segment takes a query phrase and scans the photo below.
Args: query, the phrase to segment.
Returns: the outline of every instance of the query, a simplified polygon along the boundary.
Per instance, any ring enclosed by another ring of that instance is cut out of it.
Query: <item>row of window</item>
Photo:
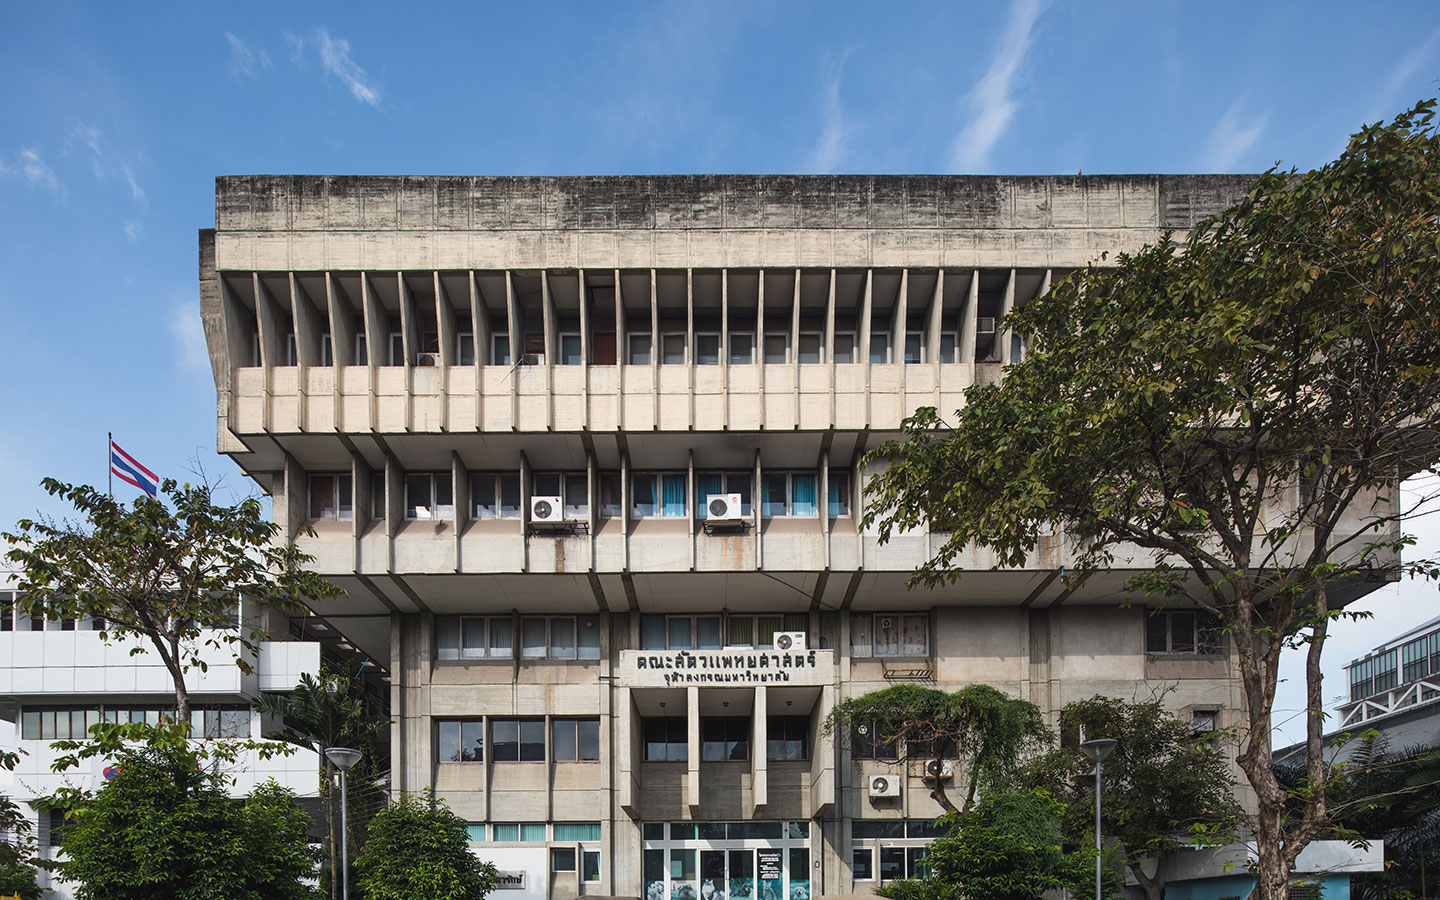
[[[572,659],[591,660],[600,658],[600,625],[598,616],[440,616],[436,617],[436,657],[441,660],[494,658]]]
[[[700,718],[701,760],[706,761],[749,761],[752,727],[751,717],[741,716],[705,717]],[[642,720],[643,759],[650,762],[688,761],[688,719],[679,717],[647,717]],[[804,716],[769,716],[767,720],[766,759],[776,761],[809,760],[809,719]]]
[[[754,501],[752,472],[697,472],[693,491],[685,473],[660,473],[631,473],[630,517],[686,517],[689,502],[693,501],[695,517],[704,519],[710,496],[740,494],[742,516],[751,517]],[[816,518],[820,515],[819,474],[813,470],[789,472],[765,472],[761,478],[761,515],[768,518],[791,517]],[[521,519],[523,498],[519,473],[486,473],[470,474],[470,517],[476,519]],[[452,519],[455,514],[455,497],[451,472],[407,473],[404,478],[404,516],[410,520]],[[308,487],[308,516],[313,520],[354,518],[352,475],[340,473],[310,475]],[[533,476],[531,497],[560,497],[566,519],[584,519],[589,515],[590,499],[586,473],[539,473]],[[826,513],[832,517],[850,516],[852,508],[849,471],[830,469],[827,479]],[[599,515],[618,518],[622,510],[621,474],[607,471],[598,476]],[[371,518],[385,518],[384,474],[374,473],[371,486]]]
[[[173,708],[150,705],[107,705],[100,707],[60,706],[40,707],[24,707],[21,712],[21,738],[27,740],[78,740],[88,738],[90,728],[99,723],[120,724],[141,723],[156,725],[173,717]],[[191,736],[211,739],[230,738],[247,738],[251,736],[251,712],[249,706],[237,705],[194,707],[191,712]]]
[[[758,615],[729,613],[721,615],[670,615],[652,614],[642,615],[640,625],[640,650],[719,650],[727,647],[742,648],[771,648],[777,632],[808,632],[809,616],[805,613]]]
[[[1146,651],[1153,654],[1178,653],[1209,655],[1220,655],[1224,653],[1224,631],[1214,614],[1202,611],[1177,611],[1153,610],[1148,613],[1146,621]]]
[[[1436,631],[1354,663],[1349,667],[1350,687],[1350,700],[1358,700],[1391,690],[1398,686],[1440,674],[1440,631]]]
[[[758,362],[771,365],[836,363],[847,364],[859,362],[856,331],[836,330],[828,359],[822,330],[802,330],[793,337],[788,329],[767,329],[757,337],[756,332],[732,330],[723,346],[719,330],[696,331],[691,341],[684,330],[661,330],[657,348],[648,328],[625,335],[625,362],[630,365],[650,365],[657,360],[661,365],[719,365],[723,357],[731,365],[752,365]],[[865,360],[874,365],[894,362],[889,325],[872,325]],[[976,361],[999,362],[994,317],[981,317],[976,337]],[[584,365],[584,349],[579,331],[565,331],[557,335],[557,365]],[[912,328],[906,330],[900,360],[909,365],[929,362],[924,329]],[[593,365],[615,365],[617,361],[616,335],[599,332],[592,337],[590,352]],[[439,332],[422,332],[412,365],[425,366],[439,365]],[[406,361],[403,336],[398,319],[391,321],[385,359],[388,366],[402,366]],[[465,367],[476,364],[474,332],[465,329],[455,335],[454,363]],[[513,365],[510,335],[504,330],[491,333],[490,365]],[[524,361],[531,365],[545,365],[545,341],[542,333],[527,333],[523,339]],[[957,330],[941,331],[936,362],[957,363]],[[354,364],[369,365],[368,343],[362,323],[357,329],[354,346]],[[333,338],[328,330],[320,336],[320,366],[335,365]],[[284,365],[298,365],[298,350],[294,331],[286,333]],[[252,332],[251,366],[262,365],[258,330]]]
[[[43,613],[24,614],[19,610],[18,591],[0,591],[0,632],[23,631],[37,632],[46,631],[100,631],[105,629],[105,619],[84,617],[78,620],[72,617],[47,620]]]
[[[467,828],[467,839],[473,843],[544,843],[548,841],[579,843],[600,841],[602,833],[600,822],[570,823],[557,823],[550,825],[539,823],[468,823]]]
[[[710,842],[753,840],[807,840],[810,832],[810,821],[800,820],[786,822],[772,821],[643,823],[641,836],[645,842],[662,842],[668,839],[672,841],[693,841],[698,840]]]
[[[497,762],[546,762],[546,723],[544,719],[488,718],[442,720],[437,722],[437,757],[440,762],[482,762],[485,758],[487,722],[489,727],[490,759]],[[599,761],[599,718],[552,718],[550,722],[551,741],[549,759],[558,762]]]

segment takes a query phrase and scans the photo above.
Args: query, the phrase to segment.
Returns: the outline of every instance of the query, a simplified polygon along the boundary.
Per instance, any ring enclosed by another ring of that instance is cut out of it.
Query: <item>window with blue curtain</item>
[[[791,477],[793,501],[793,516],[818,516],[816,476],[812,474],[795,473]]]
[[[705,514],[705,508],[709,496],[726,493],[723,488],[723,476],[719,473],[702,473],[697,475],[696,515],[703,518]]]
[[[833,517],[850,515],[850,507],[849,472],[831,469],[828,476],[828,514]]]
[[[661,515],[668,517],[682,517],[686,516],[685,499],[685,476],[680,474],[664,474],[662,478],[662,490],[663,506]]]

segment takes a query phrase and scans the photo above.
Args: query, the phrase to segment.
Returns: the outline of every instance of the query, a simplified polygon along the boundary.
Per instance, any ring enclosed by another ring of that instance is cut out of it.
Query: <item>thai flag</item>
[[[159,480],[157,476],[139,463],[121,448],[111,438],[110,443],[111,473],[143,491],[152,499],[156,498],[159,488]]]

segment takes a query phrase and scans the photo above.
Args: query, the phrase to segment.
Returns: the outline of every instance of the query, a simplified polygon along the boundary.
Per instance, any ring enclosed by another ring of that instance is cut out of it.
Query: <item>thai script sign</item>
[[[732,648],[723,650],[669,651],[621,651],[620,683],[632,686],[698,686],[813,685],[830,683],[833,678],[834,650],[809,650],[787,651]]]
[[[498,870],[495,875],[494,888],[498,890],[525,890],[526,874],[524,870]]]

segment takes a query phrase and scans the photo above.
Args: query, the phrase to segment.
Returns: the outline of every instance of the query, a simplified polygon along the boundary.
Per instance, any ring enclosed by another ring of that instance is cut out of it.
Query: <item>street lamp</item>
[[[348,834],[347,811],[347,771],[361,760],[362,754],[359,750],[341,747],[333,747],[324,749],[325,758],[340,771],[342,794],[342,823],[341,832],[342,854],[342,900],[349,900],[348,883]]]
[[[1096,811],[1095,817],[1096,841],[1096,900],[1101,900],[1102,886],[1101,834],[1101,788],[1102,766],[1104,758],[1110,754],[1118,744],[1115,739],[1095,739],[1081,743],[1080,748],[1095,765]]]

